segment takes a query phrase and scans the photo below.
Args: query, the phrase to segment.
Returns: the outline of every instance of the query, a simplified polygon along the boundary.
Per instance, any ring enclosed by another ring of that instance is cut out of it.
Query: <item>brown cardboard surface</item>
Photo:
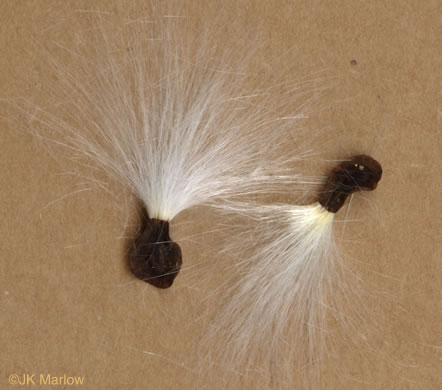
[[[246,30],[258,29],[270,43],[264,55],[290,65],[289,80],[320,70],[329,88],[306,126],[320,135],[321,158],[305,169],[322,175],[326,159],[338,159],[354,153],[371,153],[384,166],[384,175],[376,192],[354,197],[347,218],[358,222],[348,224],[341,246],[347,257],[357,259],[359,275],[371,289],[363,311],[368,314],[365,328],[354,331],[364,335],[367,345],[354,345],[338,337],[332,350],[323,363],[321,389],[441,389],[441,222],[440,215],[442,144],[440,129],[440,4],[436,1],[400,1],[380,2],[346,1],[224,1],[224,13],[240,20]],[[195,347],[204,331],[204,321],[196,321],[207,296],[216,286],[211,278],[196,280],[191,266],[182,271],[171,290],[160,291],[134,279],[128,271],[123,257],[124,243],[121,237],[128,214],[119,188],[115,198],[94,186],[85,186],[79,177],[67,174],[77,169],[73,162],[56,160],[26,130],[26,118],[17,121],[12,102],[20,97],[50,102],[49,96],[38,95],[48,81],[42,51],[36,51],[34,39],[43,45],[50,40],[75,39],[70,17],[75,10],[108,11],[117,15],[139,15],[144,11],[143,1],[1,1],[0,6],[0,118],[1,171],[0,278],[1,331],[0,340],[0,389],[15,388],[7,382],[10,375],[41,374],[85,376],[85,384],[76,387],[87,389],[187,389],[213,387],[213,382],[197,380],[198,358]],[[199,253],[198,245],[184,238],[210,228],[213,218],[202,210],[189,210],[178,217],[172,232],[182,243],[185,263],[195,266]],[[196,19],[214,5],[194,1],[188,9]],[[257,388],[253,380],[240,384],[238,388]],[[198,225],[189,230],[187,221],[198,220]],[[215,369],[210,375],[215,383],[218,373]],[[303,388],[295,382],[287,388]]]

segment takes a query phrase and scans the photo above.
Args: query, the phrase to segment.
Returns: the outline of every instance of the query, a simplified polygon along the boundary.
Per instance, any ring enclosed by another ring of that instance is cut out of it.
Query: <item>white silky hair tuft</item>
[[[325,345],[327,311],[333,308],[332,300],[336,282],[340,283],[340,259],[335,243],[333,222],[336,216],[318,203],[305,206],[283,204],[255,205],[249,203],[236,210],[250,221],[251,230],[237,236],[225,251],[237,254],[234,275],[227,283],[227,290],[214,292],[223,296],[224,305],[217,313],[207,337],[203,341],[203,347],[216,345],[208,352],[211,357],[208,361],[226,372],[226,386],[230,385],[240,377],[255,376],[261,377],[260,388],[292,388],[294,377],[305,377],[304,388],[315,388],[319,382],[319,371],[311,369],[321,358]],[[212,340],[224,340],[221,346]],[[238,367],[243,368],[238,376]],[[253,240],[254,246],[249,242]]]
[[[52,90],[55,110],[27,102],[25,110],[40,127],[36,132],[39,138],[71,149],[75,155],[87,157],[86,164],[97,165],[124,185],[142,202],[150,217],[169,221],[184,210],[195,206],[217,202],[218,207],[227,208],[238,197],[267,193],[288,183],[296,183],[299,177],[287,173],[287,167],[306,154],[284,150],[286,140],[296,136],[304,116],[296,107],[301,92],[308,90],[308,80],[301,88],[295,83],[271,84],[262,80],[263,74],[250,72],[249,66],[254,61],[255,45],[248,37],[222,43],[215,28],[192,29],[186,18],[173,18],[160,15],[121,24],[116,29],[114,20],[109,27],[101,14],[95,20],[87,34],[75,33],[75,44],[70,47],[57,43],[65,59],[60,59],[48,50],[47,54],[57,81]]]

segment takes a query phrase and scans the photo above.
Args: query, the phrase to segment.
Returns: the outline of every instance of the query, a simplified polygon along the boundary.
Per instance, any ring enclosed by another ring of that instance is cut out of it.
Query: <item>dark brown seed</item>
[[[376,160],[369,156],[365,155],[357,155],[343,162],[333,169],[327,179],[324,189],[319,198],[318,202],[329,211],[335,213],[341,208],[349,195],[355,192],[363,190],[374,190],[382,176],[382,167]]]
[[[131,245],[128,251],[128,256],[130,269],[137,278],[146,282],[158,288],[165,289],[171,287],[175,278],[180,270],[182,263],[182,255],[181,250],[178,244],[170,239],[169,232],[169,222],[157,219],[149,219],[146,214],[143,220],[142,225],[137,237]]]

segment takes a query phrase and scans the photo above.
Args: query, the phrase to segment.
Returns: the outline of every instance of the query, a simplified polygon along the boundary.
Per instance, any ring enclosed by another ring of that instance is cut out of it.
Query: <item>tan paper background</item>
[[[347,256],[358,260],[360,276],[376,290],[363,310],[371,317],[364,331],[370,347],[337,342],[322,368],[322,389],[441,389],[442,330],[441,291],[441,187],[440,74],[440,3],[436,1],[332,1],[223,1],[224,12],[242,20],[245,29],[258,28],[272,43],[265,55],[280,56],[291,65],[289,79],[318,69],[332,85],[307,123],[312,132],[320,130],[322,155],[306,172],[324,173],[325,160],[343,158],[352,153],[370,153],[384,165],[384,176],[376,192],[354,197],[348,217],[359,221],[346,226],[345,240],[340,243]],[[215,287],[205,279],[197,283],[191,267],[184,269],[170,291],[160,291],[133,279],[126,268],[122,254],[125,241],[120,239],[127,215],[121,202],[95,187],[83,192],[79,178],[66,174],[76,169],[72,162],[59,163],[25,130],[26,118],[18,123],[12,102],[19,97],[36,97],[45,81],[44,59],[39,57],[31,38],[37,41],[60,38],[50,30],[70,37],[69,16],[77,9],[102,10],[124,15],[143,13],[143,2],[68,1],[5,1],[0,1],[0,186],[1,190],[0,261],[0,389],[11,389],[8,378],[11,374],[49,373],[53,375],[76,375],[85,377],[84,389],[182,389],[205,388],[197,377],[195,348],[204,326],[195,319],[208,292]],[[178,239],[210,228],[212,220],[203,211],[195,210],[180,214],[172,231]],[[199,252],[189,239],[181,242],[187,265],[193,265]],[[194,1],[189,10],[195,18],[213,5]],[[256,388],[254,381],[238,384],[238,388]],[[189,231],[187,221],[199,220],[198,226]],[[209,374],[216,384],[218,371]],[[302,388],[298,382],[288,388]],[[206,388],[215,388],[208,380]]]

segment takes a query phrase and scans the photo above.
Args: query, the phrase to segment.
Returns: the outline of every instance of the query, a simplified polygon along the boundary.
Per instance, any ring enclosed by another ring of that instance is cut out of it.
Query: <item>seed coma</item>
[[[382,166],[374,159],[367,155],[357,155],[343,162],[334,168],[330,173],[325,184],[324,189],[319,198],[319,203],[330,212],[335,213],[342,207],[348,196],[355,192],[363,190],[371,191],[375,189],[382,176]]]
[[[182,253],[180,247],[176,242],[172,241],[169,235],[169,222],[158,219],[149,219],[146,214],[143,219],[137,238],[132,243],[128,251],[128,257],[130,269],[137,278],[146,282],[158,288],[163,289],[171,287],[175,278],[181,269],[182,261]]]

